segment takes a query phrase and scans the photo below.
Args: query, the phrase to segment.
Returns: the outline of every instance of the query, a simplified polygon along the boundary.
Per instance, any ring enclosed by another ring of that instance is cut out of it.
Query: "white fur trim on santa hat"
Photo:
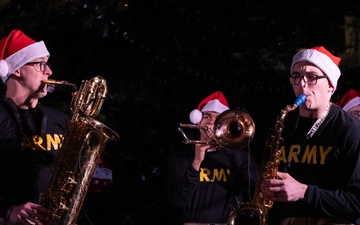
[[[360,105],[360,97],[356,97],[352,99],[343,107],[343,110],[348,111],[352,108],[358,105]]]
[[[16,70],[30,61],[41,57],[48,56],[50,55],[43,41],[40,41],[27,46],[16,52],[5,59],[1,60],[0,67],[0,76],[4,84],[5,84],[10,75]]]
[[[211,111],[220,113],[224,112],[224,111],[229,109],[230,108],[226,106],[219,101],[220,100],[215,99],[210,101],[200,110],[203,112],[207,111]]]
[[[302,51],[301,51],[294,55],[292,62],[291,69],[291,73],[292,73],[294,65],[299,62],[304,61],[310,62],[318,67],[326,74],[334,88],[334,92],[336,89],[338,80],[341,74],[339,67],[326,55],[314,49],[307,49]]]
[[[9,69],[7,62],[4,60],[0,60],[0,77],[6,77],[8,73]]]
[[[202,117],[202,112],[197,109],[195,109],[191,111],[189,116],[190,120],[193,124],[197,124],[201,121]]]

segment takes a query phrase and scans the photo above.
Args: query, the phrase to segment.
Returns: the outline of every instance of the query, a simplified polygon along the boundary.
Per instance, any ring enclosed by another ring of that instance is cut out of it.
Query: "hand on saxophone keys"
[[[9,223],[10,224],[22,224],[41,225],[46,224],[45,222],[47,213],[49,213],[49,210],[38,204],[30,202],[26,202],[26,203],[19,205],[12,206],[9,210],[6,216]]]
[[[287,173],[277,172],[278,179],[263,179],[260,187],[261,193],[265,199],[273,201],[284,202],[305,201],[308,186],[299,182],[292,177]]]

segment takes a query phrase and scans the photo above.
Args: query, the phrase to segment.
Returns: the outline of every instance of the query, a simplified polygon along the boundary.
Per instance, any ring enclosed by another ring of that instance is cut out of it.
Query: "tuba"
[[[48,80],[43,82],[49,86],[62,85],[72,86],[75,90],[71,103],[71,116],[67,127],[65,131],[61,148],[55,156],[54,160],[51,166],[51,176],[49,180],[47,188],[40,194],[39,203],[50,210],[50,212],[46,219],[47,224],[56,225],[75,225],[88,189],[93,174],[96,166],[96,162],[105,146],[109,140],[117,141],[120,139],[117,133],[103,124],[93,118],[99,113],[107,93],[107,87],[106,82],[101,76],[96,76],[89,80],[83,80],[79,90],[77,92],[74,84],[64,81]]]
[[[280,150],[279,151],[280,144],[283,140],[281,136],[284,128],[284,121],[287,114],[303,104],[306,100],[306,95],[299,95],[296,99],[293,105],[289,105],[282,109],[275,123],[275,129],[269,132],[267,137],[265,146],[262,158],[262,162],[260,166],[259,173],[252,202],[248,202],[240,204],[240,207],[231,211],[228,217],[227,221],[227,225],[266,225],[269,211],[273,206],[273,202],[264,198],[260,191],[260,186],[264,178],[265,179],[272,179],[277,178],[277,174],[279,162]]]
[[[239,150],[245,148],[251,141],[254,135],[255,131],[255,125],[252,119],[248,113],[243,110],[238,108],[234,109],[229,109],[219,114],[215,121],[214,126],[213,138],[209,141],[192,140],[188,138],[183,129],[184,128],[201,129],[208,130],[208,127],[200,127],[196,125],[190,124],[185,124],[179,123],[178,129],[182,135],[184,140],[182,141],[186,144],[208,144],[214,146],[216,150],[221,148],[229,150]]]

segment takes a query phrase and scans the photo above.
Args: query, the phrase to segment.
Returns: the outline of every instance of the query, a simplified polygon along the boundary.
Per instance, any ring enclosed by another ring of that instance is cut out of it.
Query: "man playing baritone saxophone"
[[[278,179],[263,180],[261,187],[262,194],[269,200],[275,201],[274,206],[269,212],[268,225],[342,224],[360,224],[360,121],[329,100],[336,89],[338,80],[340,76],[340,70],[338,66],[340,58],[333,55],[323,47],[315,47],[303,50],[294,55],[292,62],[289,80],[296,96],[303,94],[307,96],[306,101],[299,109],[289,113],[285,119],[283,135],[284,141],[280,147],[281,154],[279,171],[287,171],[278,173]]]
[[[238,150],[226,150],[224,149],[214,150],[214,146],[206,144],[198,144],[194,145],[187,145],[180,152],[169,159],[168,166],[168,194],[170,202],[174,208],[179,209],[180,216],[179,220],[174,221],[170,224],[184,224],[188,225],[203,224],[225,224],[230,213],[231,205],[236,206],[238,202],[249,201],[253,194],[257,177],[258,167],[246,149]],[[200,140],[206,142],[210,141],[214,134],[214,123],[219,114],[229,109],[225,96],[219,90],[202,100],[197,108],[190,113],[190,121],[199,128],[207,127],[209,129],[200,129]]]
[[[38,198],[49,172],[49,168],[55,153],[60,147],[62,138],[67,124],[68,118],[65,114],[45,106],[38,101],[47,95],[46,85],[41,82],[47,80],[52,73],[48,63],[49,53],[43,41],[37,42],[27,36],[21,30],[14,30],[0,41],[0,76],[6,88],[5,98],[0,101],[0,216],[4,222],[11,224],[44,224],[44,214],[46,210],[40,205],[35,203]]]

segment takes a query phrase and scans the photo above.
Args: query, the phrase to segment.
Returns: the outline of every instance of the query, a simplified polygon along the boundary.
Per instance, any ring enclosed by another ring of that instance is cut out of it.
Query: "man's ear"
[[[328,92],[334,93],[335,90],[333,86],[328,79],[328,86],[329,84]]]
[[[11,74],[17,77],[20,77],[21,76],[20,69],[20,68],[16,70]]]

